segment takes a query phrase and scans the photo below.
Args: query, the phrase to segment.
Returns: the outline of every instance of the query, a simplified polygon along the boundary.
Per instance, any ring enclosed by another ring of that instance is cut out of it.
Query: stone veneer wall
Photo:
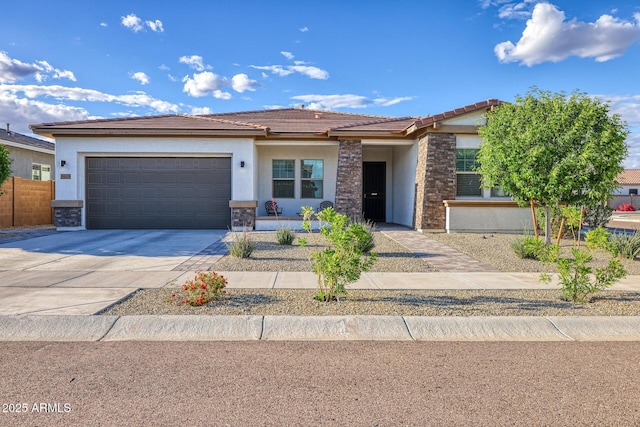
[[[82,225],[82,207],[54,207],[54,226],[59,227],[78,227]]]
[[[337,212],[345,214],[352,218],[361,218],[363,213],[362,202],[362,145],[360,140],[340,140],[339,145],[335,204],[335,208]]]
[[[234,230],[239,229],[246,228],[250,230],[254,229],[255,226],[256,210],[255,208],[231,208],[232,220],[232,227]]]
[[[442,200],[453,200],[456,196],[456,138],[454,134],[442,133],[428,133],[418,141],[418,159],[416,177],[416,205],[414,223],[416,229],[423,230],[444,230],[446,226],[446,211]]]

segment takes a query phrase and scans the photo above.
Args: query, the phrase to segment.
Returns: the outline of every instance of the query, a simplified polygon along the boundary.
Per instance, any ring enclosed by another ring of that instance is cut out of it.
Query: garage
[[[231,173],[231,157],[200,157],[196,158],[178,157],[87,157],[86,162],[86,228],[91,229],[227,229],[230,225]]]

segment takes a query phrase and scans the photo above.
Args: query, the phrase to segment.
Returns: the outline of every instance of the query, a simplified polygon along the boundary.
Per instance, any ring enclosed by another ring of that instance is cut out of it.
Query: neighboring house
[[[299,220],[300,206],[307,205],[317,208],[324,200],[333,201],[336,210],[354,217],[363,216],[374,221],[395,223],[421,230],[505,230],[522,232],[530,215],[495,190],[481,190],[479,176],[472,170],[480,140],[477,131],[485,113],[501,102],[492,99],[430,117],[385,117],[303,109],[286,109],[217,114],[199,116],[173,115],[37,124],[30,127],[36,134],[55,138],[60,167],[57,174],[56,199],[53,203],[56,227],[70,229],[97,228],[222,228],[247,226],[272,230],[279,221]],[[284,213],[276,221],[267,215],[264,204],[274,198]]]
[[[7,129],[0,129],[0,144],[4,145],[8,151],[12,162],[11,166],[12,172],[12,176],[28,179],[46,181],[53,179],[55,175],[55,144],[50,142],[13,132],[7,123]]]
[[[640,200],[638,199],[638,195],[640,188],[640,169],[626,169],[617,176],[616,180],[620,184],[620,188],[613,194],[609,202],[610,206],[616,209],[622,204],[627,203],[633,205],[636,209],[640,209]]]

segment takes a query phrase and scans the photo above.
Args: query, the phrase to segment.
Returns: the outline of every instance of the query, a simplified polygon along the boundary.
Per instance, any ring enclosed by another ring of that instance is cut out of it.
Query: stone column
[[[416,176],[416,202],[414,222],[415,228],[419,230],[444,230],[446,226],[446,211],[442,200],[453,200],[456,196],[456,138],[454,134],[444,133],[429,133],[421,138],[418,143],[418,158]]]
[[[232,200],[228,202],[231,209],[231,225],[233,231],[240,231],[244,229],[252,230],[255,228],[256,210],[258,202],[253,200],[247,201],[236,201]]]
[[[361,218],[363,213],[362,200],[362,145],[360,140],[340,140],[339,145],[335,205],[335,210],[340,213],[345,214],[351,218]]]
[[[83,200],[51,200],[51,206],[54,210],[54,226],[59,227],[80,227],[82,224],[82,216]]]

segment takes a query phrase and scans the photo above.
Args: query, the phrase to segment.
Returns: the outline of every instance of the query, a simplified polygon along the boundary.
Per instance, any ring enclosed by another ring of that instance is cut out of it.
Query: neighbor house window
[[[456,169],[457,185],[456,196],[482,196],[481,181],[481,176],[475,170],[478,165],[477,159],[478,149],[469,149],[465,148],[456,150]]]
[[[493,187],[495,188],[491,188],[491,197],[509,197],[509,195],[501,188]]]
[[[295,160],[272,160],[272,196],[275,198],[294,198],[295,174]]]
[[[323,199],[323,194],[324,160],[301,160],[301,198],[308,198]]]
[[[51,180],[51,166],[49,165],[33,163],[32,166],[32,180],[47,181]]]

